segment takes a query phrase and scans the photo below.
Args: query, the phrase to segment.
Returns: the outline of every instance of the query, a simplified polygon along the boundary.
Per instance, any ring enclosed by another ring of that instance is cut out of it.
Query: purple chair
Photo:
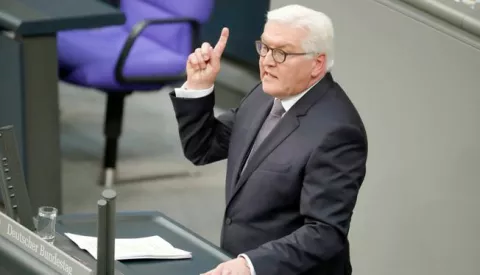
[[[105,93],[107,97],[104,124],[105,145],[103,160],[103,174],[100,183],[111,187],[115,181],[118,143],[122,128],[124,104],[125,97],[136,91],[156,91],[166,84],[176,83],[185,79],[185,66],[188,56],[199,44],[199,27],[208,20],[213,9],[213,0],[121,0],[118,7],[125,13],[126,23],[122,26],[114,26],[95,29],[67,31],[58,33],[57,40],[60,79],[66,82],[85,87],[95,88]]]

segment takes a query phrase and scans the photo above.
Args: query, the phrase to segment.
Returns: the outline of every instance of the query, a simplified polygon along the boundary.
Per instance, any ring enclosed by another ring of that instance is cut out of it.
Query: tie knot
[[[271,110],[270,113],[272,115],[280,117],[285,113],[285,109],[284,109],[280,100],[276,99],[274,99],[274,102]]]

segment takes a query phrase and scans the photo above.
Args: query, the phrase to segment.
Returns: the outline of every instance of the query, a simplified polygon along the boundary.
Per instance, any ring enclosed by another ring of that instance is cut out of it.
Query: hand
[[[251,273],[246,261],[243,257],[240,257],[226,262],[219,265],[214,269],[208,272],[200,275],[251,275]]]
[[[218,73],[220,70],[220,60],[226,46],[229,34],[229,28],[223,28],[220,38],[214,48],[208,43],[203,43],[201,48],[197,48],[194,52],[189,55],[186,67],[187,76],[186,89],[209,89],[214,83]]]

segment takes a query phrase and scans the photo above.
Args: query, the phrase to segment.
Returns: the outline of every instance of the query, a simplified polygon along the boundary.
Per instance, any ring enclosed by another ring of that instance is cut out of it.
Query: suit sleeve
[[[357,195],[366,172],[367,143],[365,134],[356,127],[342,126],[331,132],[324,141],[311,155],[305,168],[305,174],[301,194],[300,211],[304,218],[304,225],[289,235],[267,243],[255,249],[244,253],[250,258],[257,274],[301,274],[342,252],[347,247],[347,236],[354,207],[357,199]]]
[[[196,165],[203,165],[222,160],[227,158],[230,138],[231,133],[235,119],[236,109],[232,109],[224,113],[217,118],[214,115],[214,107],[215,101],[214,92],[206,93],[206,96],[196,97],[181,97],[176,95],[179,91],[171,92],[170,95],[178,124],[180,137],[184,154],[186,158]],[[189,91],[193,94],[196,91]]]

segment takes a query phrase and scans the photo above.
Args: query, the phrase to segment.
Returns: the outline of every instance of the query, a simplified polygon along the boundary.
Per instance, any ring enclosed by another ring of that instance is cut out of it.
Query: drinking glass
[[[55,240],[55,227],[58,210],[54,207],[48,206],[43,206],[38,209],[37,223],[36,230],[37,235],[49,243],[53,244]]]

